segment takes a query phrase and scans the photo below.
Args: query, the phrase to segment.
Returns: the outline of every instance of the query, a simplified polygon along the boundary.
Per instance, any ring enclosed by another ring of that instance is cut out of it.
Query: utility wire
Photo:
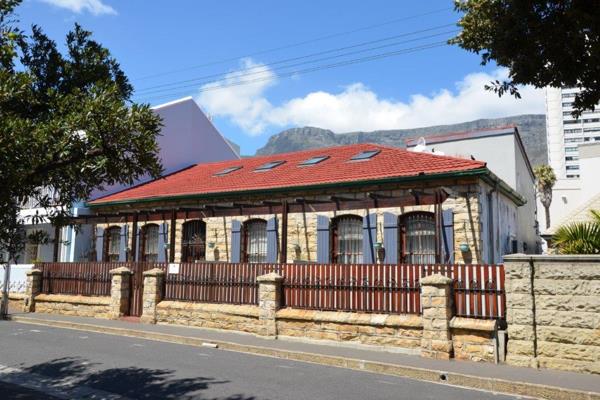
[[[451,23],[420,30],[401,34],[342,47],[322,51],[301,56],[280,60],[243,70],[237,72],[245,74],[253,74],[249,71],[256,70],[263,70],[257,73],[264,72],[264,68],[299,60],[315,57],[321,55],[342,51],[391,40],[397,38],[411,36],[444,28],[456,25]],[[279,68],[286,68],[325,60],[374,50],[429,38],[446,34],[458,32],[458,30],[453,30],[406,41],[402,41],[375,47],[360,50],[323,58],[301,62]],[[234,71],[228,72],[218,73],[179,81],[152,86],[136,90],[137,94],[151,93],[161,91],[156,89],[173,86],[179,84],[198,82],[206,79],[224,77],[237,73]]]
[[[421,46],[377,54],[371,56],[342,61],[337,63],[328,64],[285,73],[276,76],[282,78],[288,77],[296,75],[301,75],[313,72],[366,62],[404,54],[413,53],[425,50],[448,45],[447,41],[440,41],[427,44]],[[273,77],[265,77],[225,84],[219,84],[220,81],[216,81],[198,90],[198,92],[203,92],[250,84],[269,80]],[[143,98],[147,99],[157,99],[185,95],[189,94],[189,90],[185,92],[177,92],[155,96],[149,96]]]
[[[281,50],[302,46],[308,44],[326,40],[337,37],[373,29],[400,22],[427,16],[454,9],[451,7],[446,7],[427,12],[400,18],[377,24],[370,25],[347,31],[335,33],[307,40],[290,44],[250,53],[243,55],[196,65],[180,69],[162,72],[160,73],[143,76],[132,80],[135,82],[188,71],[209,66],[217,65],[239,60],[240,59],[275,52]]]

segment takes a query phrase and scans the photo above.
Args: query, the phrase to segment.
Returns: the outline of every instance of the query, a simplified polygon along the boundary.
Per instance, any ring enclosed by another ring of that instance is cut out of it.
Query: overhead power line
[[[305,55],[276,61],[237,71],[243,75],[263,73],[265,68],[318,56],[366,46],[367,45],[379,43],[398,38],[416,35],[422,33],[429,32],[455,25],[452,23],[433,27],[378,39],[347,46],[335,48]],[[283,66],[278,69],[285,68],[317,62],[375,50],[426,39],[447,34],[459,32],[456,30],[446,31],[409,40],[390,43],[383,45],[335,55],[333,56],[315,59]],[[176,85],[189,83],[202,84],[203,80],[214,78],[223,79],[232,74],[236,74],[236,71],[225,72],[217,73],[179,81],[156,85],[136,90],[136,93],[141,94],[153,93],[163,91],[161,88],[171,88]],[[177,88],[183,88],[188,86],[180,86]],[[257,70],[257,72],[249,72],[253,70]]]
[[[372,61],[404,54],[413,53],[425,50],[448,45],[447,40],[443,41],[430,43],[421,46],[377,54],[371,56],[342,61],[337,63],[328,64],[289,72],[278,75],[279,79],[296,75],[301,75],[313,72],[345,66],[355,64]],[[197,91],[202,92],[222,89],[271,80],[271,77],[265,77],[248,80],[240,81],[222,85],[218,85],[220,81],[213,81],[214,85],[204,87]],[[175,92],[161,95],[142,97],[147,100],[152,99],[158,99],[185,95],[189,94],[189,90],[185,92]]]
[[[384,26],[394,24],[400,22],[427,16],[451,10],[454,7],[447,7],[427,12],[399,18],[376,24],[365,26],[351,30],[331,34],[319,37],[272,48],[244,54],[229,58],[209,62],[175,70],[166,71],[154,74],[143,76],[139,78],[133,79],[133,82],[146,80],[168,75],[175,74],[201,68],[227,63],[241,59],[270,53],[330,39],[359,32],[375,29]]]

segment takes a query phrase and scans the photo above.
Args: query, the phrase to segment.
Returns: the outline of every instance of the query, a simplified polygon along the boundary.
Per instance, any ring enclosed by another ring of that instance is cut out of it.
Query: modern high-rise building
[[[547,87],[546,92],[546,107],[548,151],[549,164],[554,170],[558,178],[575,179],[581,177],[578,144],[594,142],[600,142],[600,106],[597,106],[595,111],[586,111],[576,120],[572,115],[572,107],[575,96],[580,90],[576,88],[557,88]]]

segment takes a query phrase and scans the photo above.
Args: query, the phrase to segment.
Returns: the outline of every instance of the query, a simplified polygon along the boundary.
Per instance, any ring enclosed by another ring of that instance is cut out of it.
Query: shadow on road
[[[71,386],[79,387],[83,386],[134,399],[207,399],[207,395],[202,395],[202,391],[207,389],[212,385],[224,384],[229,382],[208,377],[176,378],[173,370],[163,369],[152,369],[133,367],[101,369],[100,364],[94,364],[82,358],[71,357],[57,359],[27,367],[21,366],[20,371],[13,374],[20,374],[29,375],[40,380],[37,384],[59,388]],[[212,400],[256,400],[255,396],[248,396],[237,394],[226,397],[212,398]]]

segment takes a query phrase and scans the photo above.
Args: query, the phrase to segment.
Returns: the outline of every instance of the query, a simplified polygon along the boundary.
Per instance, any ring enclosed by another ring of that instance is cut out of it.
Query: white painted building
[[[463,158],[472,158],[486,162],[489,169],[526,200],[526,204],[519,207],[502,200],[495,188],[488,188],[486,193],[481,193],[480,204],[484,211],[482,215],[483,239],[486,243],[485,249],[492,249],[482,256],[486,262],[501,262],[503,255],[513,253],[536,253],[540,251],[541,241],[539,235],[534,174],[517,128],[511,127],[488,129],[469,132],[452,133],[443,135],[424,137],[425,146],[419,146],[419,138],[406,140],[407,147],[413,150],[430,151]]]
[[[163,127],[157,139],[160,155],[166,175],[194,164],[225,160],[240,159],[239,152],[228,140],[224,138],[191,97],[188,97],[154,107],[153,110],[163,119]],[[92,244],[92,227],[88,225],[82,225],[79,230],[69,227],[62,228],[58,233],[60,240],[56,243],[55,238],[57,233],[50,223],[40,223],[35,225],[31,224],[25,227],[28,233],[38,230],[44,230],[49,240],[46,244],[28,243],[25,250],[18,261],[27,264],[37,261],[53,261],[56,245],[57,257],[58,261],[68,262],[86,260],[93,251]],[[36,214],[43,217],[46,211],[42,208],[35,208],[35,204],[23,209],[20,216],[25,220],[31,222],[31,217]],[[115,185],[92,193],[92,199],[113,193],[126,188],[121,185]],[[88,210],[83,201],[74,205],[71,211],[75,217],[87,214]],[[141,183],[150,179],[146,177],[135,183]]]

